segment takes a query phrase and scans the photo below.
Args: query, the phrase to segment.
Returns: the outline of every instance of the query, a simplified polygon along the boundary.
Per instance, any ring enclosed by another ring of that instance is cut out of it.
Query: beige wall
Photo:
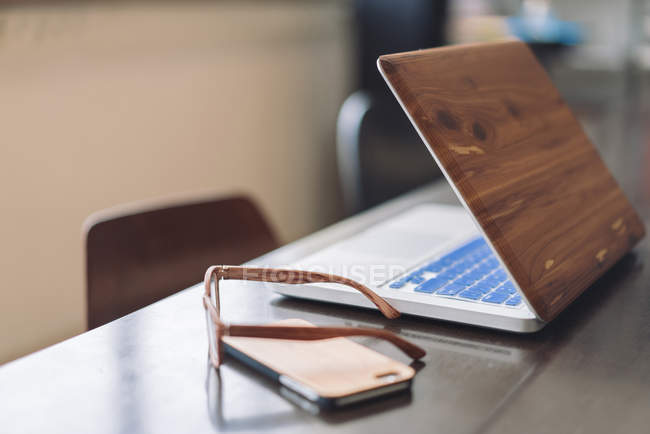
[[[85,6],[0,8],[0,212],[0,303],[0,363],[82,332],[86,326],[81,225],[85,217],[94,211],[126,202],[168,196],[177,197],[243,191],[257,199],[284,241],[289,241],[335,220],[340,214],[333,139],[336,112],[351,86],[349,17],[344,4],[333,2],[246,2],[122,4],[110,7],[80,4]]]

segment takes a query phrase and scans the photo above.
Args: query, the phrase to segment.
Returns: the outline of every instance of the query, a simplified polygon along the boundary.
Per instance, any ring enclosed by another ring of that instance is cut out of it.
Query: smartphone
[[[337,338],[309,341],[223,336],[224,349],[227,354],[277,382],[282,386],[323,408],[336,408],[409,390],[415,373],[414,369],[346,338]],[[274,323],[274,325],[305,326],[314,326],[305,320],[291,319]]]

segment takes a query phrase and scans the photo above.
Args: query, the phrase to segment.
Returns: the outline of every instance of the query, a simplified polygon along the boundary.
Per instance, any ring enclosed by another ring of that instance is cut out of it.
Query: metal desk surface
[[[0,367],[0,425],[2,432],[91,432],[95,433],[208,432],[220,431],[302,433],[402,432],[493,433],[552,432],[646,432],[650,423],[650,262],[650,244],[647,238],[553,322],[535,335],[519,335],[412,317],[386,321],[377,311],[286,298],[272,293],[266,285],[228,281],[222,291],[222,311],[228,321],[259,323],[298,317],[323,325],[363,325],[384,327],[408,337],[429,351],[415,378],[412,392],[334,412],[317,414],[284,396],[283,391],[257,374],[229,359],[218,374],[208,366],[204,311],[201,302],[201,289],[197,285],[116,321]],[[407,195],[293,243],[254,261],[267,265],[284,264],[399,211],[425,201],[455,202],[447,184],[437,184]],[[410,362],[388,344],[366,339],[361,342],[405,362]]]

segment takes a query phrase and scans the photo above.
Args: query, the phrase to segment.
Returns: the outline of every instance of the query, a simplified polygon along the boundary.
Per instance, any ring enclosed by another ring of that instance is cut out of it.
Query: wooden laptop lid
[[[467,206],[539,317],[550,321],[639,241],[645,234],[643,224],[601,159],[598,153],[544,71],[525,44],[516,41],[454,46],[381,56],[377,62],[380,70],[460,198]]]

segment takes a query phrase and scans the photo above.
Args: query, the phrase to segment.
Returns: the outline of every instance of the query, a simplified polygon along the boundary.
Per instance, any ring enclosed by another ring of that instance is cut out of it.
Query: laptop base
[[[490,306],[458,300],[437,299],[432,298],[431,302],[424,302],[420,296],[405,293],[397,298],[389,296],[386,290],[373,289],[403,314],[447,321],[519,333],[532,333],[540,330],[547,324],[537,318],[529,310],[516,310]],[[322,285],[309,285],[309,292],[294,285],[280,285],[274,290],[280,294],[292,297],[376,309],[367,299],[357,293],[343,289],[336,289]]]

